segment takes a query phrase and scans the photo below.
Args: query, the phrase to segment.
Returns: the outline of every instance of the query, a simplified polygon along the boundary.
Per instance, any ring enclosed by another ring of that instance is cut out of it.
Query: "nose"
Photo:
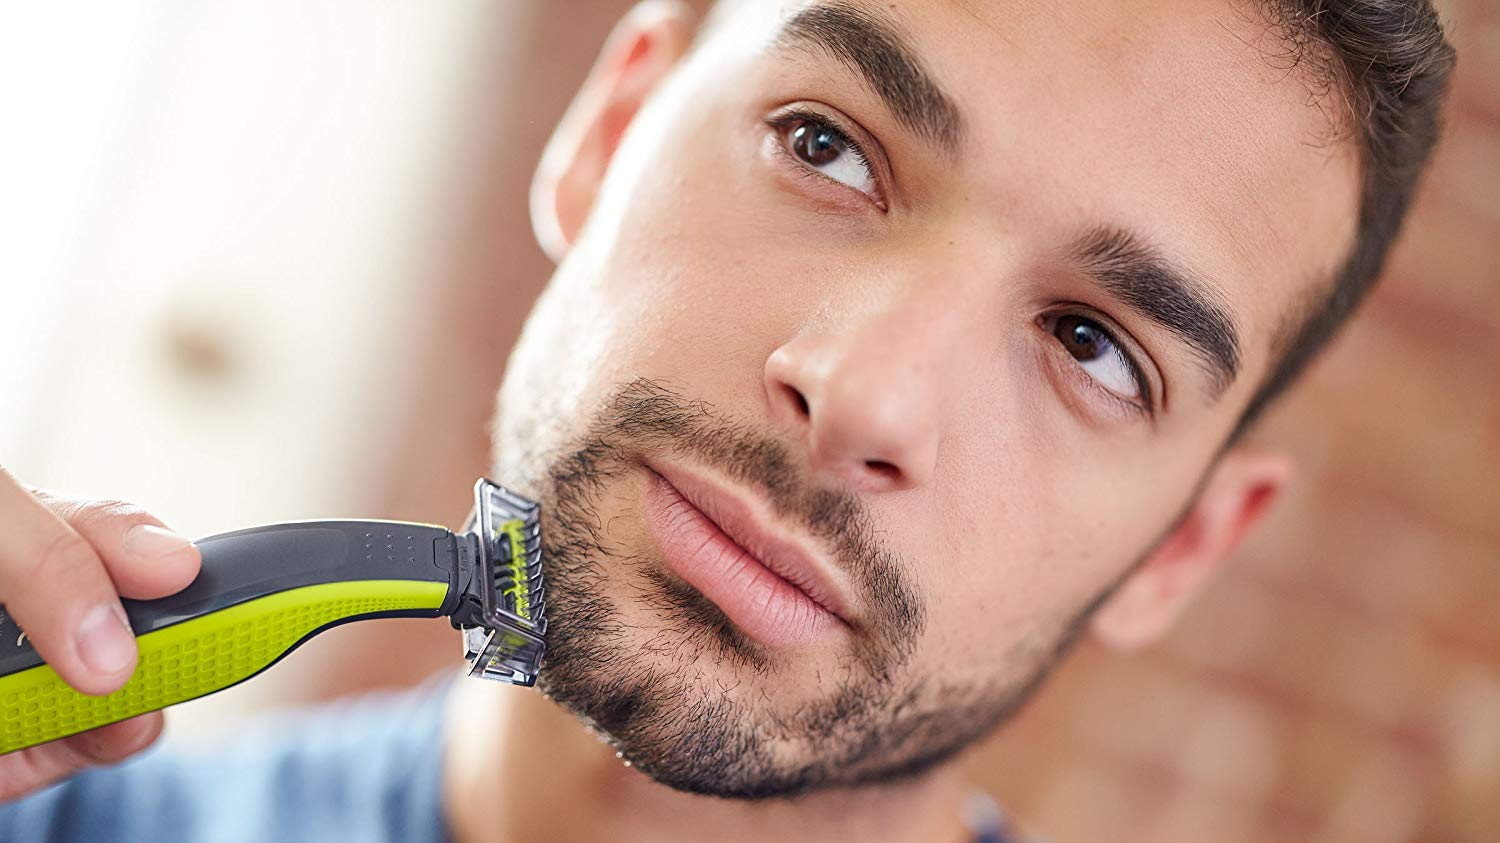
[[[766,361],[764,383],[773,422],[805,441],[813,466],[862,491],[896,491],[918,487],[930,480],[935,470],[940,432],[938,391],[943,361],[932,336],[913,336],[912,325],[892,315],[819,333],[804,332],[776,349]]]

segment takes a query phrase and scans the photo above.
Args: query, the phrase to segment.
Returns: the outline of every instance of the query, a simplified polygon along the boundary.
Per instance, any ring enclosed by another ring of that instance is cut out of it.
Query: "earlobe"
[[[589,75],[551,137],[535,173],[531,189],[531,217],[537,241],[552,260],[559,261],[568,251],[591,211],[601,182],[628,126],[651,93],[689,49],[697,24],[692,10],[677,0],[648,0],[637,5],[614,27]]]
[[[1091,626],[1094,636],[1106,645],[1123,650],[1137,649],[1160,638],[1199,594],[1258,522],[1269,512],[1271,505],[1291,481],[1292,461],[1284,454],[1242,445],[1224,454],[1213,468],[1194,502],[1169,534],[1093,615]]]

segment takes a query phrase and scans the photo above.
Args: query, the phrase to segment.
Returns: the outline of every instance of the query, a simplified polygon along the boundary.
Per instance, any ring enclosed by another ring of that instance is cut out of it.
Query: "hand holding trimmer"
[[[344,622],[383,617],[447,617],[462,634],[469,675],[523,685],[533,685],[545,650],[546,625],[538,505],[484,479],[475,486],[475,509],[460,534],[439,526],[389,521],[341,520],[293,522],[249,528],[197,540],[203,569],[186,589],[155,601],[122,600],[139,648],[138,667],[123,688],[102,697],[74,691],[37,655],[14,622],[0,611],[0,753],[21,749],[212,693],[256,675],[311,636]]]

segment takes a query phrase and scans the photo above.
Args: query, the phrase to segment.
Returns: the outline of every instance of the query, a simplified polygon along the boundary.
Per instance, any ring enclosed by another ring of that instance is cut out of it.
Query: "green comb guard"
[[[12,619],[0,611],[0,753],[8,753],[213,693],[255,676],[316,633],[345,622],[384,617],[447,617],[463,634],[470,675],[522,685],[533,685],[545,650],[545,624],[538,506],[483,478],[475,484],[476,506],[462,534],[435,525],[363,520],[312,521],[267,525],[208,537],[196,542],[204,560],[200,574],[184,591],[155,601],[122,600],[141,653],[135,672],[121,689],[102,697],[73,691],[36,653]]]

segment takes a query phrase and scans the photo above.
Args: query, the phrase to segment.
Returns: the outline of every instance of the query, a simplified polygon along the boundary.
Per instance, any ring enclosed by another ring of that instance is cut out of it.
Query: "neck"
[[[962,841],[967,839],[960,817],[966,789],[954,765],[890,785],[842,790],[780,800],[744,801],[691,795],[660,786],[622,763],[608,747],[568,713],[537,693],[488,682],[459,680],[449,696],[444,743],[443,804],[456,843],[518,843],[543,840],[565,843],[602,840],[619,841],[755,843],[842,840],[919,841]]]

